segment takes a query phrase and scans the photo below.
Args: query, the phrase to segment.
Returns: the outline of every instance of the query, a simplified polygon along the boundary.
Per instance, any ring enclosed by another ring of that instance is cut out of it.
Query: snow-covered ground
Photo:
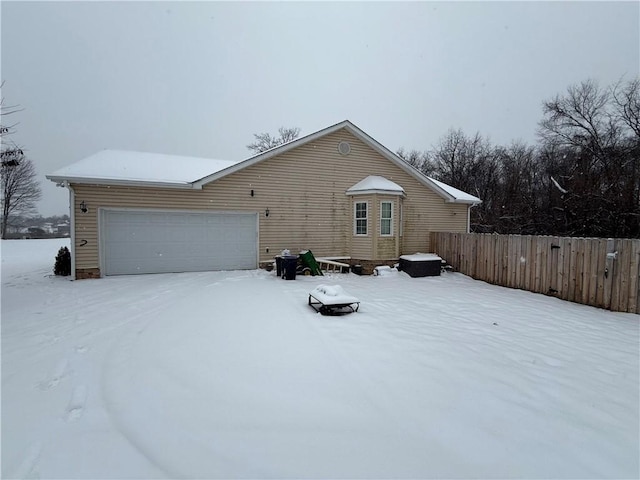
[[[286,281],[264,271],[216,272],[115,277],[74,282],[50,275],[55,255],[66,240],[2,241],[2,478],[639,478],[639,316],[609,312],[531,293],[492,286],[455,273],[422,279],[391,271],[376,277],[337,274]],[[360,312],[340,317],[322,317],[307,305],[307,293],[320,284],[338,285],[361,300]]]

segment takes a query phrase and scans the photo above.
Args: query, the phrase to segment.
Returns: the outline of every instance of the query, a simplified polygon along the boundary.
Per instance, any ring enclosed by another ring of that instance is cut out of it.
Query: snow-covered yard
[[[264,271],[215,272],[118,277],[73,282],[50,275],[56,251],[66,240],[2,241],[2,478],[639,478],[639,315],[613,313],[521,291],[492,286],[455,273],[415,280],[402,273],[373,277],[339,274],[286,281]],[[307,306],[307,293],[319,284],[338,284],[361,300],[360,312],[340,317],[323,317]]]

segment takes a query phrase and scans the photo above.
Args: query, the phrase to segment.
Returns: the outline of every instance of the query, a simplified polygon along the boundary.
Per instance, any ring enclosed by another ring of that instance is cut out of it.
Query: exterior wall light
[[[82,213],[86,213],[88,212],[88,208],[86,203],[83,199],[80,204],[80,209]]]
[[[268,217],[269,217],[270,212],[269,208],[266,208],[265,212],[265,216]]]

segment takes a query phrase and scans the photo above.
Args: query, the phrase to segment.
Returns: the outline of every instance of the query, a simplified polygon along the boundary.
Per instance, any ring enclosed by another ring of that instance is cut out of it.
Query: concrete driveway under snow
[[[378,277],[337,274],[286,281],[264,271],[218,272],[117,277],[73,282],[49,275],[60,241],[2,241],[2,478],[614,478],[639,478],[639,315],[613,313],[521,291],[492,286],[455,273],[416,280],[401,273]],[[340,286],[361,300],[360,312],[340,317],[323,317],[307,305],[307,293],[320,283]]]

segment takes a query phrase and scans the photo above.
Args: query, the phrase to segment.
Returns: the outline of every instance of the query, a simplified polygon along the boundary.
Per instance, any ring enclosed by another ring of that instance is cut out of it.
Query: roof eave
[[[71,184],[84,184],[95,185],[118,186],[132,186],[139,187],[162,188],[185,189],[190,189],[201,188],[194,185],[194,183],[184,182],[171,182],[151,181],[135,180],[113,179],[82,177],[59,176],[53,175],[44,175],[47,179],[58,184],[66,183]]]
[[[475,201],[477,200],[457,199],[453,199],[455,200],[447,200],[444,202],[448,203],[465,204],[469,205],[474,206],[481,204],[483,202],[480,200]]]

